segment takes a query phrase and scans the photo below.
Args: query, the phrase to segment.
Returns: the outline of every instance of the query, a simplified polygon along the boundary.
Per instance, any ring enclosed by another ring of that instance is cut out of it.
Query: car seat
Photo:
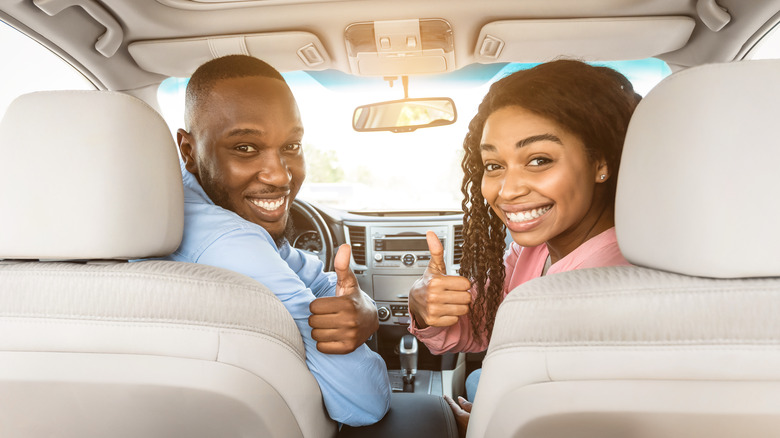
[[[468,437],[622,437],[771,437],[780,431],[780,235],[780,143],[777,132],[780,109],[780,60],[706,65],[675,73],[656,86],[638,106],[629,126],[617,184],[616,225],[618,243],[627,260],[637,266],[584,269],[533,279],[512,291],[500,307],[475,400],[468,432]]]
[[[0,332],[0,437],[210,437],[221,436],[294,437],[334,437],[337,427],[326,415],[317,383],[305,364],[303,342],[291,316],[272,292],[250,278],[211,266],[156,260],[131,262],[127,260],[161,257],[173,252],[182,241],[183,203],[181,175],[174,142],[165,122],[148,104],[122,93],[98,91],[53,91],[22,95],[10,105],[0,125]]]

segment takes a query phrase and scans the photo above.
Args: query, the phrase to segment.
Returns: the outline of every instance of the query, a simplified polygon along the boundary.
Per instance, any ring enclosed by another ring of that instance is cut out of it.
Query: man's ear
[[[596,183],[602,183],[606,181],[610,176],[609,167],[607,164],[606,160],[599,160],[597,163],[596,179]]]
[[[192,174],[197,175],[197,167],[195,159],[195,151],[191,135],[183,129],[177,129],[177,144],[186,169]]]

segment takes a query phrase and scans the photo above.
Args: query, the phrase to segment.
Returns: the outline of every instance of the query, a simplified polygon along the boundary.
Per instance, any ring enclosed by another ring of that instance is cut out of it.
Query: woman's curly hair
[[[561,59],[516,72],[494,83],[478,108],[478,113],[471,121],[463,145],[465,153],[462,163],[464,174],[461,190],[464,195],[462,204],[464,233],[463,252],[459,274],[472,280],[478,292],[470,310],[472,330],[477,339],[487,332],[487,340],[491,336],[497,310],[502,299],[505,276],[504,256],[506,232],[504,223],[486,202],[480,191],[484,170],[480,149],[482,133],[487,118],[498,109],[508,106],[518,106],[553,121],[582,140],[590,159],[605,159],[612,175],[604,184],[608,198],[613,206],[620,158],[629,120],[641,97],[635,93],[631,84],[621,73],[606,67],[592,66],[581,61]]]

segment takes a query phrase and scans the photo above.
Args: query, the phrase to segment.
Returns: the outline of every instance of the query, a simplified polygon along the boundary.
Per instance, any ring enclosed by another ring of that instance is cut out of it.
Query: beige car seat
[[[500,308],[472,412],[468,437],[622,438],[645,437],[775,437],[780,435],[780,200],[780,61],[748,61],[697,67],[674,74],[660,83],[639,105],[629,127],[618,182],[616,225],[618,242],[626,258],[636,266],[577,270],[532,280],[512,291]]]
[[[274,294],[254,280],[232,272],[203,265],[154,260],[130,263],[126,260],[164,256],[174,251],[181,241],[183,218],[182,185],[175,145],[162,117],[142,101],[117,92],[57,92],[26,94],[12,103],[0,125],[0,290],[0,437],[328,437],[336,434],[335,424],[327,417],[317,383],[306,367],[302,340],[292,318]]]

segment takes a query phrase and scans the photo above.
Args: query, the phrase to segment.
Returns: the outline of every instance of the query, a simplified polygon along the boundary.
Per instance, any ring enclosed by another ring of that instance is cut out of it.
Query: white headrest
[[[155,110],[136,98],[118,93],[98,91],[52,91],[23,95],[12,102],[0,124],[0,259],[129,259],[167,255],[180,245],[183,226],[183,190],[175,144],[165,122]]]
[[[634,264],[689,275],[722,278],[780,276],[780,129],[780,59],[708,65],[689,69],[673,75],[660,83],[638,106],[628,129],[619,176],[616,205],[616,227],[619,246],[627,259]]]

